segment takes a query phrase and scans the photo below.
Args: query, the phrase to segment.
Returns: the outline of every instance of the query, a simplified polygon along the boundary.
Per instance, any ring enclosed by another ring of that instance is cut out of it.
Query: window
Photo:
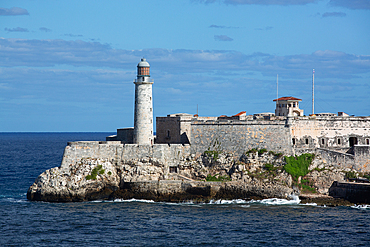
[[[292,140],[293,145],[297,144],[296,143],[296,141],[294,137]]]
[[[305,144],[309,144],[309,141],[307,137],[305,140]]]
[[[326,144],[325,143],[325,139],[321,139],[322,145]]]
[[[368,139],[366,139],[366,145],[370,145],[370,140]]]
[[[296,107],[296,103],[293,103],[293,107]]]
[[[338,138],[337,140],[337,144],[340,145],[341,144],[341,140]]]
[[[288,107],[291,107],[291,104],[289,104]]]
[[[170,138],[170,130],[167,130],[167,138]]]
[[[177,167],[169,167],[169,172],[172,173],[177,173]]]

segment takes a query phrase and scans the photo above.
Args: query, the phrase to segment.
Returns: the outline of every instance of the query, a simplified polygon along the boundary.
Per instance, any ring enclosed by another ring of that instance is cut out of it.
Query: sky
[[[302,99],[301,106],[306,116],[312,113],[312,70],[315,69],[315,113],[343,111],[351,115],[370,116],[370,0],[154,0],[109,0],[65,0],[61,1],[17,0],[1,0],[0,5],[0,132],[115,132],[116,128],[132,127],[134,112],[134,86],[133,81],[136,77],[136,66],[144,56],[151,65],[151,77],[154,81],[153,87],[154,117],[177,113],[188,113],[203,116],[234,115],[244,110],[249,114],[274,111],[276,97],[291,96]]]

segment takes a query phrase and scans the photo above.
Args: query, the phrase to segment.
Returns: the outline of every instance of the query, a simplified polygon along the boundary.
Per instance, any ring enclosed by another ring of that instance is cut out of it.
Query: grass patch
[[[250,153],[256,153],[256,151],[259,155],[263,155],[261,154],[268,152],[268,154],[273,155],[280,158],[281,157],[284,155],[281,153],[276,153],[273,151],[268,151],[267,149],[263,148],[261,149],[253,148],[249,150],[246,153],[246,154],[248,157]]]
[[[258,149],[254,148],[253,148],[249,150],[245,153],[249,156],[250,153],[254,153],[258,152]]]
[[[357,174],[353,171],[349,171],[345,173],[345,177],[348,179],[355,178],[357,178]]]
[[[313,187],[313,183],[309,180],[305,179],[301,179],[301,183],[298,185],[299,187],[302,191],[302,192],[311,193],[315,193],[317,192],[315,188]]]
[[[209,157],[210,157],[214,160],[216,161],[218,159],[219,155],[221,152],[212,150],[206,150],[208,151],[204,151],[204,154]]]
[[[284,169],[287,173],[291,175],[294,181],[298,181],[298,177],[302,176],[302,177],[309,173],[308,167],[310,166],[310,165],[314,157],[314,154],[313,154],[306,153],[299,156],[284,156],[285,161],[287,165],[284,165]]]
[[[266,152],[267,152],[267,149],[263,148],[263,149],[258,150],[258,154],[261,155]]]
[[[206,178],[206,181],[211,182],[209,181],[223,182],[227,181],[231,181],[231,178],[228,176],[227,175],[223,176],[217,175],[213,176],[209,174],[208,174]]]
[[[99,165],[97,166],[92,170],[91,174],[86,176],[86,178],[85,176],[86,180],[96,180],[98,174],[102,175],[103,173],[104,175],[105,169],[102,169],[102,165]]]
[[[320,169],[316,167],[317,168],[312,169],[319,172],[321,172],[327,169],[324,167]]]

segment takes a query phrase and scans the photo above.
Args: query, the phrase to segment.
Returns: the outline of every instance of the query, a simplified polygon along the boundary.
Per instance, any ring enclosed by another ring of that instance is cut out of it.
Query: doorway
[[[350,137],[349,140],[350,147],[354,147],[352,146],[357,145],[357,137]]]

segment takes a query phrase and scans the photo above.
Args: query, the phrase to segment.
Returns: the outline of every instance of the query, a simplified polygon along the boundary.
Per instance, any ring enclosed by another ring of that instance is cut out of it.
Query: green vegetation
[[[211,157],[214,159],[212,160],[217,160],[219,155],[221,152],[217,151],[209,150],[208,150],[203,153],[209,157]]]
[[[251,153],[256,153],[256,151],[259,155],[263,155],[261,154],[268,152],[268,154],[273,155],[277,157],[281,157],[284,155],[281,153],[276,153],[273,151],[268,151],[267,149],[263,148],[261,149],[253,148],[249,150],[246,153],[246,155],[250,156],[248,155]]]
[[[302,192],[315,193],[317,192],[315,188],[314,188],[312,183],[311,181],[306,179],[302,179],[300,184],[298,185],[299,187],[302,191]]]
[[[326,170],[326,168],[324,167],[320,169],[317,167],[312,170],[315,170],[319,172]]]
[[[314,157],[314,154],[313,154],[306,153],[299,156],[284,156],[285,161],[287,165],[284,165],[284,169],[287,173],[291,175],[294,181],[298,181],[298,177],[302,176],[302,177],[309,173],[308,167],[310,166],[310,165]]]
[[[208,150],[203,153],[209,157],[212,157],[215,162],[218,158],[220,156],[218,155],[222,153],[221,144],[218,140],[217,137],[212,143],[211,141],[209,148],[208,146]]]
[[[112,173],[110,170],[108,173],[109,176],[113,174]]]
[[[220,182],[231,181],[231,178],[228,176],[227,175],[223,176],[217,174],[214,176],[213,176],[209,174],[208,175],[206,178],[206,181],[215,181]]]
[[[92,171],[91,174],[86,176],[86,180],[96,180],[98,174],[102,174],[100,175],[104,174],[105,170],[106,169],[102,169],[102,165],[100,165],[96,166]]]
[[[353,171],[349,171],[345,173],[345,177],[348,179],[355,178],[357,178],[357,174]]]
[[[249,156],[250,153],[254,153],[259,151],[257,150],[259,149],[253,148],[249,150],[245,153]]]

